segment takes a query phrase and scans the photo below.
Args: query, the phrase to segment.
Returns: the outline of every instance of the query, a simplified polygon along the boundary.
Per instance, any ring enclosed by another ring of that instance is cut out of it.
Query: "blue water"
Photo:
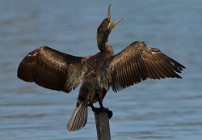
[[[69,94],[54,91],[42,88],[32,83],[27,83],[17,78],[16,75],[18,65],[25,55],[36,48],[43,45],[47,45],[58,50],[74,55],[83,56],[87,56],[98,52],[96,41],[96,29],[103,19],[107,14],[107,7],[109,3],[113,4],[111,8],[113,22],[121,17],[125,19],[119,23],[111,34],[109,40],[116,53],[120,51],[135,40],[145,41],[149,46],[158,48],[187,67],[181,75],[184,79],[149,80],[126,89],[118,93],[114,93],[110,90],[105,98],[104,105],[113,111],[114,115],[110,122],[111,134],[112,140],[157,140],[201,140],[202,136],[202,75],[201,71],[202,67],[202,20],[201,16],[202,10],[202,1],[197,0],[187,1],[179,1],[171,0],[167,1],[155,0],[150,1],[132,0],[90,0],[82,1],[66,0],[55,1],[51,0],[47,1],[8,0],[1,0],[0,3],[0,109],[0,139],[3,140],[71,140],[85,140],[96,139],[96,134],[94,116],[90,109],[87,126],[76,132],[68,132],[66,129],[66,124],[75,107],[78,89],[74,90]]]

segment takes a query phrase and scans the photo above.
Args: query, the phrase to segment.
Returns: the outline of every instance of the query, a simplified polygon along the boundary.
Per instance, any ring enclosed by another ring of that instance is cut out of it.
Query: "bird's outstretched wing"
[[[78,85],[82,79],[82,75],[80,69],[82,62],[86,59],[82,57],[78,57],[63,53],[53,49],[46,46],[43,46],[27,54],[23,60],[21,62],[18,68],[17,77],[27,82],[34,82],[43,87],[55,90],[67,92],[67,93]]]
[[[185,67],[173,59],[169,57],[156,48],[151,48],[149,47],[143,42],[136,41],[130,45],[122,51],[113,57],[109,65],[109,70],[111,77],[111,84],[112,88],[115,92],[124,88],[128,87],[132,85],[140,82],[147,79],[148,78],[154,79],[167,78],[182,78],[176,73],[181,73],[181,72]]]

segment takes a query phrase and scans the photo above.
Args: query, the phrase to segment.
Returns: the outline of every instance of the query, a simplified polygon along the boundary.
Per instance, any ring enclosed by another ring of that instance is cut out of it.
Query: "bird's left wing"
[[[181,73],[181,72],[185,67],[173,59],[169,57],[157,49],[148,47],[144,42],[142,42],[136,41],[130,45],[122,51],[113,57],[109,65],[109,71],[111,78],[111,83],[112,89],[116,92],[132,85],[140,82],[147,79],[147,78],[154,79],[167,78],[165,77],[172,78],[182,78],[176,73]]]
[[[69,92],[73,89],[78,86],[82,79],[82,73],[81,66],[82,62],[86,59],[83,57],[78,57],[63,53],[53,49],[46,46],[43,46],[27,54],[23,60],[21,62],[18,68],[17,77],[27,82],[34,82],[40,86],[51,89],[60,91]]]

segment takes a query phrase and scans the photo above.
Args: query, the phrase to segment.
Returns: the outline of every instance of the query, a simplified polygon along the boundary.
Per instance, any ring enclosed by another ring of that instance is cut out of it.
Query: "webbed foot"
[[[113,112],[107,108],[101,107],[103,108],[96,108],[92,106],[92,111],[95,112],[104,112],[108,113],[108,117],[109,119],[113,116]]]

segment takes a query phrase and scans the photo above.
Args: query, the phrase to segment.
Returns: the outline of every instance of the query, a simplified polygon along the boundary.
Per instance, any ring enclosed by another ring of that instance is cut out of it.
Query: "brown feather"
[[[82,75],[80,69],[82,62],[86,58],[80,57],[78,57],[63,53],[53,49],[46,46],[37,49],[31,52],[23,59],[18,68],[18,71],[17,76],[21,79],[28,82],[34,82],[43,87],[55,90],[69,92],[70,90],[75,88],[80,82],[82,78]]]
[[[173,59],[169,57],[156,48],[149,48],[144,42],[140,42],[136,41],[130,45],[122,51],[113,57],[109,65],[110,75],[111,73],[111,82],[112,88],[115,92],[122,89],[147,79],[148,78],[155,79],[166,78],[182,78],[176,73],[180,73],[185,67]]]

